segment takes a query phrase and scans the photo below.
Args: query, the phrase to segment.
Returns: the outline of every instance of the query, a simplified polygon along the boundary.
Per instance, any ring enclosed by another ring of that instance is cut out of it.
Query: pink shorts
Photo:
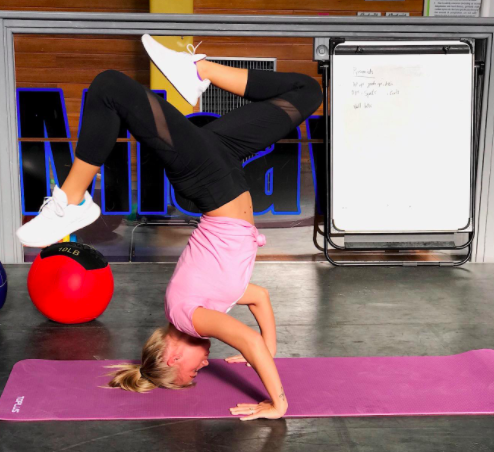
[[[201,337],[195,330],[192,323],[192,314],[197,307],[201,307],[227,313],[243,295],[251,278],[258,246],[264,246],[266,242],[265,236],[259,233],[256,227],[244,220],[225,217],[216,217],[203,215],[199,224],[191,236],[185,249],[181,255],[166,291],[165,300],[165,312],[168,319],[178,330],[195,337]]]

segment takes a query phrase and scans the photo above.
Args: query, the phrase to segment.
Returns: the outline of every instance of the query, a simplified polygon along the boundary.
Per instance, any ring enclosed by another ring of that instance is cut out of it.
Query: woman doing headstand
[[[126,364],[119,366],[109,386],[142,393],[158,387],[180,388],[192,385],[198,371],[207,364],[211,337],[217,338],[238,350],[242,354],[227,359],[228,362],[248,362],[259,375],[271,399],[258,404],[240,404],[230,411],[235,415],[248,415],[242,419],[279,418],[285,414],[288,404],[273,358],[276,352],[275,321],[267,289],[249,283],[258,246],[265,245],[265,239],[254,226],[252,203],[241,160],[266,148],[284,137],[315,111],[322,102],[322,91],[316,80],[304,74],[233,68],[206,61],[206,55],[168,50],[146,34],[141,39],[152,60],[188,102],[193,106],[210,83],[252,101],[202,127],[197,127],[172,105],[137,82],[117,71],[105,71],[95,78],[88,91],[75,160],[68,176],[61,188],[55,187],[53,196],[46,199],[38,216],[20,228],[16,234],[25,246],[46,247],[99,218],[100,210],[86,190],[114,147],[122,121],[137,140],[155,151],[163,160],[167,176],[178,193],[195,204],[203,214],[179,260],[166,291],[165,310],[170,326],[155,331],[144,346],[141,365]],[[261,334],[226,314],[236,304],[247,305],[256,318]]]

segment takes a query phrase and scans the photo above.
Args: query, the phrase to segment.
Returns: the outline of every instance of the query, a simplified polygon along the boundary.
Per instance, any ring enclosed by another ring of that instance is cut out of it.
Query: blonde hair
[[[155,389],[159,387],[171,389],[182,389],[186,387],[193,386],[193,383],[181,385],[175,383],[178,371],[177,367],[171,367],[164,361],[164,357],[168,343],[168,337],[169,328],[161,327],[154,331],[144,346],[142,352],[142,364],[123,364],[108,366],[106,368],[118,369],[117,371],[106,375],[114,377],[108,384],[109,388],[120,388],[128,391],[142,393]]]

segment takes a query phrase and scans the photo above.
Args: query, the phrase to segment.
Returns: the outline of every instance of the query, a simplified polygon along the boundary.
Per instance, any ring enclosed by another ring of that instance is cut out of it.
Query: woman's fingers
[[[252,367],[251,366],[242,355],[236,355],[231,357],[225,358],[225,361],[228,363],[246,363],[248,367]]]
[[[258,404],[240,404],[237,406],[229,409],[233,412],[236,411],[243,411],[247,410],[249,411],[258,409]]]
[[[234,355],[236,356],[229,357],[225,359],[225,361],[230,362],[246,362],[245,358],[241,355]]]
[[[243,421],[247,421],[261,418],[272,419],[278,419],[282,416],[274,407],[270,401],[265,401],[258,404],[238,404],[237,407],[231,408],[230,409],[232,415],[248,415],[245,417],[239,419]]]
[[[240,403],[242,404],[237,404],[237,406],[232,408],[230,408],[230,412],[234,415],[243,415],[247,414],[250,415],[258,411],[259,409],[259,404],[245,403]]]
[[[246,364],[247,367],[253,367],[248,363],[245,362],[247,361],[227,361],[228,364]]]
[[[240,415],[252,415],[257,413],[257,411],[247,410],[249,409],[244,409],[242,410],[235,410],[231,411],[231,414],[235,416]]]

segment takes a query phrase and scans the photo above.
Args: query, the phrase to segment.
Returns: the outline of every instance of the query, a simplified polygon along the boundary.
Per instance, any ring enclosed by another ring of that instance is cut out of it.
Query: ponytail
[[[114,388],[120,388],[128,391],[141,393],[149,391],[158,387],[158,386],[148,379],[141,375],[141,364],[119,364],[121,365],[106,366],[106,368],[110,368],[119,369],[113,374],[108,375],[113,375],[113,379],[108,384],[109,387]]]

